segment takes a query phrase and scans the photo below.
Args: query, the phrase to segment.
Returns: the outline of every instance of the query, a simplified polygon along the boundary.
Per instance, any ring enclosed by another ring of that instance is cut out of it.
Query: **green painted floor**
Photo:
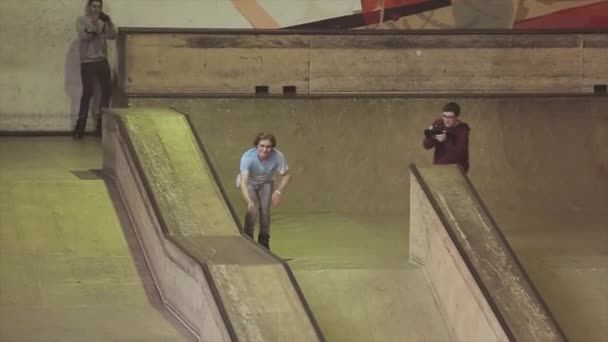
[[[34,138],[0,137],[0,341],[189,341],[193,339],[162,305],[112,184],[100,178],[101,148],[98,139],[88,137],[79,143],[64,137],[40,137]],[[274,252],[287,259],[328,341],[449,341],[443,320],[421,270],[408,262],[408,213],[398,216],[371,216],[325,212],[296,213],[279,209],[273,217],[271,243]],[[601,341],[608,333],[608,292],[606,211],[594,210],[529,212],[511,211],[489,203],[490,210],[546,302],[572,341]]]
[[[316,213],[304,214],[282,213],[273,216],[272,237],[273,251],[288,260],[317,320],[328,341],[346,342],[351,341],[450,341],[447,329],[422,269],[408,262],[408,216],[377,216],[330,213]]]
[[[113,184],[100,178],[101,150],[99,139],[89,137],[77,143],[68,137],[0,137],[0,341],[14,342],[123,341],[194,341],[192,337],[162,305]]]
[[[490,208],[495,218],[520,261],[549,308],[571,341],[595,342],[606,341],[608,334],[608,231],[606,221],[608,217],[608,210],[548,211],[530,213],[499,210]]]
[[[101,153],[99,140],[90,137],[76,143],[69,138],[16,138],[0,138],[1,178],[0,271],[0,341],[184,341],[188,334],[161,305],[131,229],[125,221],[112,184],[99,178]],[[288,259],[328,341],[449,341],[445,325],[422,271],[408,262],[408,247],[407,217],[372,217],[322,213],[300,214],[280,213],[273,217],[273,250]]]

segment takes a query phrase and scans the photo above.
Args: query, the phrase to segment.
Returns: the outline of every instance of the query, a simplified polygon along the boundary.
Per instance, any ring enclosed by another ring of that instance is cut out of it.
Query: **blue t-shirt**
[[[256,147],[252,147],[242,155],[240,163],[240,173],[249,175],[249,181],[253,184],[261,184],[273,181],[273,174],[277,171],[282,175],[288,170],[288,166],[282,153],[278,149],[273,149],[267,159],[263,161],[260,160],[258,156]]]

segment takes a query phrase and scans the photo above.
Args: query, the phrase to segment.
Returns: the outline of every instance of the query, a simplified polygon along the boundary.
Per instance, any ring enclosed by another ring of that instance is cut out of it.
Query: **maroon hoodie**
[[[469,156],[468,147],[470,127],[465,122],[459,122],[454,126],[446,128],[441,118],[433,122],[433,126],[446,130],[447,134],[447,140],[443,142],[438,141],[432,137],[425,137],[423,144],[424,148],[427,149],[435,148],[433,160],[433,164],[459,164],[465,172],[469,170]]]

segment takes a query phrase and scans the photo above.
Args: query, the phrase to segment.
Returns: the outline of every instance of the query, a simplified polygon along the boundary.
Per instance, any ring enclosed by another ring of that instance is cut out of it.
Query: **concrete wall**
[[[409,190],[408,165],[413,162],[419,165],[432,162],[432,152],[422,149],[422,130],[438,117],[442,106],[450,100],[456,100],[462,107],[461,119],[471,126],[470,145],[471,168],[469,174],[490,207],[503,207],[515,210],[587,208],[602,209],[608,198],[608,116],[604,109],[608,104],[608,96],[592,97],[563,97],[417,98],[362,98],[231,99],[130,99],[131,107],[171,106],[190,115],[195,127],[207,146],[225,187],[238,206],[243,202],[234,184],[241,154],[258,132],[269,131],[276,133],[279,149],[287,156],[294,178],[287,191],[289,199],[279,210],[299,211],[303,208],[350,212],[399,212],[409,207],[406,194]],[[558,159],[552,151],[560,151]]]
[[[437,93],[453,92],[472,93],[503,92],[592,92],[595,84],[608,83],[608,69],[603,61],[608,49],[608,39],[600,35],[552,34],[541,35],[527,34],[472,34],[450,35],[446,34],[424,35],[393,34],[377,35],[357,31],[351,34],[297,35],[206,32],[162,33],[147,33],[127,32],[124,36],[124,51],[120,51],[121,61],[124,55],[124,77],[119,86],[130,94],[151,93],[212,93],[253,94],[256,86],[267,85],[271,93],[283,93],[283,86],[296,86],[299,93],[307,94],[332,93],[372,93],[376,92]]]

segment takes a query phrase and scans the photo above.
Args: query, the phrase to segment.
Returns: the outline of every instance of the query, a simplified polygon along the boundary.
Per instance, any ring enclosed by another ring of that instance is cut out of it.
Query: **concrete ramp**
[[[204,341],[321,341],[323,338],[288,267],[278,259],[241,235],[229,208],[184,116],[169,110],[126,110],[107,113],[104,122],[104,169],[115,178],[156,282],[165,303],[181,319]]]
[[[412,165],[411,169],[410,258],[422,265],[449,325],[458,341],[565,341],[566,337],[546,306],[475,190],[458,166],[450,165],[419,169]]]

